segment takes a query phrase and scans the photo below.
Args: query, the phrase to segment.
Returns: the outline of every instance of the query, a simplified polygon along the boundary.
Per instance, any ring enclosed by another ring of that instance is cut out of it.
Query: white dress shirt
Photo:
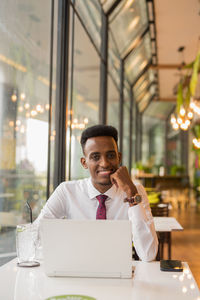
[[[158,245],[157,236],[155,231],[153,218],[151,212],[147,195],[143,186],[138,182],[134,182],[138,192],[142,197],[142,201],[140,204],[130,207],[128,203],[122,202],[126,198],[126,194],[114,185],[108,190],[104,194],[108,196],[107,200],[105,202],[107,219],[123,220],[129,219],[132,223],[133,243],[138,255],[142,261],[150,261],[155,259],[157,252]],[[96,197],[101,193],[94,187],[90,178],[80,180],[63,182],[55,190],[48,200],[36,221],[37,224],[42,218],[52,218],[83,219],[96,219],[96,213],[99,203]]]

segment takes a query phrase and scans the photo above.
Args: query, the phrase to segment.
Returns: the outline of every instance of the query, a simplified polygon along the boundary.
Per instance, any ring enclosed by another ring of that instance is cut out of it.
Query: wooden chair
[[[157,204],[152,204],[150,205],[153,217],[154,216],[161,216],[165,217],[163,216],[168,217],[169,215],[169,203],[159,203]]]
[[[157,233],[159,244],[157,258],[155,259],[159,260],[163,259],[164,255],[164,244],[167,244],[168,248],[168,259],[171,259],[171,232],[157,232]],[[152,214],[153,216],[168,217],[169,215],[169,203],[160,203],[158,204],[149,206],[151,207]]]

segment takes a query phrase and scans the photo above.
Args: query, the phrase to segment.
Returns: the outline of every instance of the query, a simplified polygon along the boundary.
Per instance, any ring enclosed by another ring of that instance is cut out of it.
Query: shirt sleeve
[[[41,237],[41,231],[40,222],[41,220],[46,218],[50,219],[59,218],[63,218],[67,216],[67,207],[66,194],[64,197],[64,190],[63,192],[64,187],[64,183],[61,183],[55,190],[47,201],[36,220],[34,222],[35,233],[34,236],[34,240],[36,247],[36,256],[39,260],[43,258],[42,250]]]
[[[137,191],[141,195],[142,199],[141,203],[132,207],[129,207],[128,214],[130,222],[131,220],[132,226],[133,240],[134,246],[138,255],[141,260],[146,261],[150,261],[154,260],[157,254],[158,248],[158,242],[157,235],[155,231],[154,222],[149,204],[148,198],[146,192],[144,188],[141,184],[136,184]]]
[[[47,201],[40,213],[38,217],[35,222],[36,223],[38,223],[41,219],[46,218],[63,218],[67,216],[67,201],[65,201],[66,195],[64,195],[64,190],[63,192],[64,184],[65,183],[61,183],[55,190]]]

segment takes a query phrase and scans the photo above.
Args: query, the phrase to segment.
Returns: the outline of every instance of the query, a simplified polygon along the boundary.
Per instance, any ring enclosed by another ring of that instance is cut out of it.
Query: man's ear
[[[119,164],[121,164],[122,160],[122,153],[120,152],[118,152]]]
[[[88,169],[88,168],[85,157],[82,157],[80,161],[81,161],[82,166],[86,169]]]

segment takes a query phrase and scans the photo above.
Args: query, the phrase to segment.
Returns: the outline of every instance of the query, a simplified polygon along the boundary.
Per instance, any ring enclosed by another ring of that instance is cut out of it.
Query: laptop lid
[[[43,251],[45,272],[49,276],[97,277],[105,277],[132,278],[132,240],[131,225],[130,221],[124,220],[78,220],[56,219],[43,219],[41,222],[41,236]]]

